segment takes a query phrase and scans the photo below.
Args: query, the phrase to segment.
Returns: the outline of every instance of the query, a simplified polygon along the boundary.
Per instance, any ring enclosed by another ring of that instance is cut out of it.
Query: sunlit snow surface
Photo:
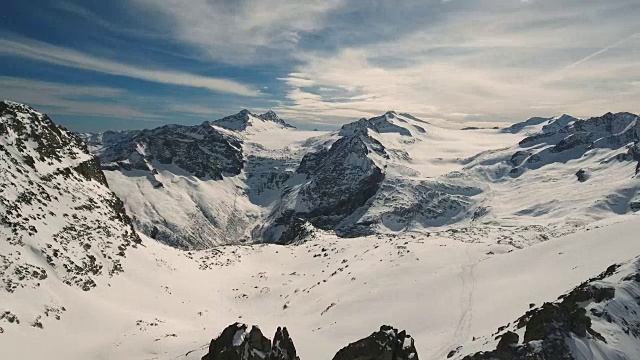
[[[488,230],[482,239],[461,241],[444,237],[407,234],[394,238],[378,237],[339,239],[326,233],[301,246],[256,245],[223,247],[213,250],[182,252],[145,238],[146,247],[133,250],[123,264],[126,270],[121,276],[103,279],[93,291],[86,292],[52,281],[46,284],[47,294],[55,294],[56,302],[67,309],[60,321],[47,317],[42,319],[44,329],[4,323],[0,351],[6,357],[69,359],[106,358],[131,359],[200,359],[209,341],[228,325],[236,321],[259,324],[267,334],[284,325],[289,328],[301,357],[308,359],[327,359],[343,346],[364,336],[386,323],[405,329],[414,337],[421,359],[441,359],[459,345],[482,350],[482,344],[471,342],[472,338],[488,335],[522,315],[531,303],[549,301],[612,264],[629,260],[640,252],[637,236],[640,226],[638,216],[622,216],[613,221],[594,224],[589,229],[516,251],[509,246],[496,244],[496,231]],[[15,294],[0,293],[0,305],[28,323],[43,292],[25,289]]]

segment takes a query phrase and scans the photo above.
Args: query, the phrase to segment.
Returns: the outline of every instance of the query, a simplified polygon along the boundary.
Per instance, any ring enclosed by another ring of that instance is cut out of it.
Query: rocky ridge
[[[151,177],[158,165],[174,165],[187,171],[198,178],[220,180],[225,173],[235,175],[239,174],[244,164],[243,154],[241,149],[242,140],[232,134],[216,129],[207,122],[197,126],[167,125],[153,129],[118,133],[109,133],[102,136],[102,148],[97,152],[105,170],[120,170],[125,171],[140,170],[150,172]]]
[[[246,109],[242,109],[239,113],[222,118],[208,123],[231,130],[240,131],[244,131],[252,127],[261,127],[261,125],[266,125],[273,124],[283,128],[295,128],[295,127],[287,123],[277,115],[274,111],[270,110],[263,114],[255,115]]]
[[[258,327],[254,325],[250,327],[246,324],[236,323],[225,328],[219,336],[211,341],[207,355],[202,356],[202,360],[299,360],[295,347],[286,327],[277,329],[273,341],[266,338]],[[332,360],[418,360],[418,355],[415,347],[413,338],[404,331],[400,331],[388,325],[383,325],[379,330],[364,338],[348,345],[337,352]]]

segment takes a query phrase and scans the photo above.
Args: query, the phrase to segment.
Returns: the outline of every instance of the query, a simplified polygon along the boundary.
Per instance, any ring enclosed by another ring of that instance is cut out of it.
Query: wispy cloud
[[[0,55],[7,55],[35,60],[68,67],[76,68],[149,81],[157,83],[202,88],[217,92],[233,94],[243,96],[258,96],[260,91],[251,86],[227,79],[203,76],[189,73],[169,70],[151,69],[130,65],[107,59],[97,57],[74,50],[28,39],[20,38],[8,39],[0,39]]]
[[[75,3],[68,1],[59,0],[52,4],[55,9],[56,9],[84,20],[93,25],[96,25],[106,30],[111,33],[141,38],[152,39],[158,39],[162,38],[162,33],[142,29],[132,28],[118,24],[113,23],[85,7],[79,5]]]
[[[406,111],[425,117],[440,117],[458,121],[478,120],[514,120],[535,115],[554,115],[568,111],[578,116],[588,116],[610,111],[640,111],[637,99],[640,95],[639,87],[632,85],[640,80],[640,64],[636,60],[640,54],[640,38],[629,34],[634,17],[640,14],[640,4],[630,1],[619,1],[615,5],[594,1],[579,2],[571,0],[563,3],[542,1],[507,5],[497,1],[459,3],[449,2],[443,6],[444,15],[433,23],[407,24],[412,29],[397,38],[344,47],[334,51],[310,51],[298,54],[301,64],[295,67],[289,76],[280,79],[290,88],[288,94],[278,111],[301,117],[315,116],[339,122],[352,115],[373,115],[391,109]]]
[[[635,0],[543,0],[521,1],[487,0],[444,1],[440,0],[312,0],[308,1],[266,0],[213,1],[209,0],[117,0],[119,6],[106,8],[83,0],[43,0],[55,16],[35,16],[28,5],[21,6],[24,24],[0,33],[0,56],[14,66],[1,74],[12,75],[43,73],[51,78],[80,69],[172,86],[157,87],[104,75],[100,79],[128,90],[99,99],[57,95],[46,100],[63,102],[64,111],[109,112],[103,105],[108,101],[123,107],[123,115],[162,115],[174,122],[200,121],[245,107],[254,109],[272,106],[283,116],[298,123],[337,124],[395,109],[423,117],[467,121],[515,120],[567,112],[582,117],[610,111],[640,111],[640,69],[639,2]],[[52,39],[45,31],[53,28],[69,36],[57,36],[55,45],[34,39]],[[36,27],[27,38],[14,36],[30,24]],[[22,65],[20,59],[31,59],[42,65],[36,70],[31,60]],[[27,92],[13,87],[13,93],[30,96]],[[74,36],[86,28],[88,36]],[[134,94],[139,103],[126,100]],[[162,69],[146,64],[165,64]]]
[[[272,0],[249,1],[245,0],[229,1],[184,0],[130,0],[148,16],[156,17],[164,29],[167,23],[174,25],[169,28],[172,37],[192,45],[211,58],[220,61],[247,64],[271,61],[288,56],[296,46],[302,34],[312,32],[323,28],[327,14],[341,7],[346,0],[308,0],[304,1]]]
[[[12,77],[0,77],[0,99],[17,101],[44,108],[51,114],[64,115],[78,115],[136,119],[140,120],[157,121],[161,116],[122,103],[122,99],[130,98],[132,95],[121,89],[107,87],[72,85]]]

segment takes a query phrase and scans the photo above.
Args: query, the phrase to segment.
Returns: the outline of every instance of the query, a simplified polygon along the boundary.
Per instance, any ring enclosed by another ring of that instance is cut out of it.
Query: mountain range
[[[629,113],[610,113],[586,119],[570,117],[533,118],[502,129],[480,128],[453,129],[438,122],[392,111],[346,124],[334,131],[307,131],[294,128],[272,111],[258,115],[247,111],[197,125],[166,125],[151,129],[75,135],[27,105],[6,101],[0,103],[0,235],[7,240],[0,243],[0,354],[15,358],[79,358],[255,359],[269,357],[273,359],[365,359],[447,359],[631,359],[640,356],[637,265],[640,200],[640,117]],[[292,336],[278,328],[273,343],[242,323],[246,321],[270,328],[286,325]],[[389,341],[390,354],[371,345]],[[338,349],[379,327],[370,337]],[[384,323],[406,329],[412,336],[390,327]],[[38,342],[39,347],[25,347],[26,342]]]

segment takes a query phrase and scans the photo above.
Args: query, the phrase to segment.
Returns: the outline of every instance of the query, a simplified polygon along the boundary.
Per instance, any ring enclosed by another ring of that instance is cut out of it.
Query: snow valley
[[[272,111],[257,115],[247,110],[196,126],[168,125],[152,129],[91,134],[72,134],[29,106],[7,101],[0,103],[0,358],[111,359],[331,359],[634,359],[640,357],[639,275],[640,187],[640,118],[630,113],[610,113],[582,120],[568,115],[530,119],[506,128],[450,129],[438,121],[390,111],[374,118],[356,120],[335,131],[305,131],[294,128]]]

